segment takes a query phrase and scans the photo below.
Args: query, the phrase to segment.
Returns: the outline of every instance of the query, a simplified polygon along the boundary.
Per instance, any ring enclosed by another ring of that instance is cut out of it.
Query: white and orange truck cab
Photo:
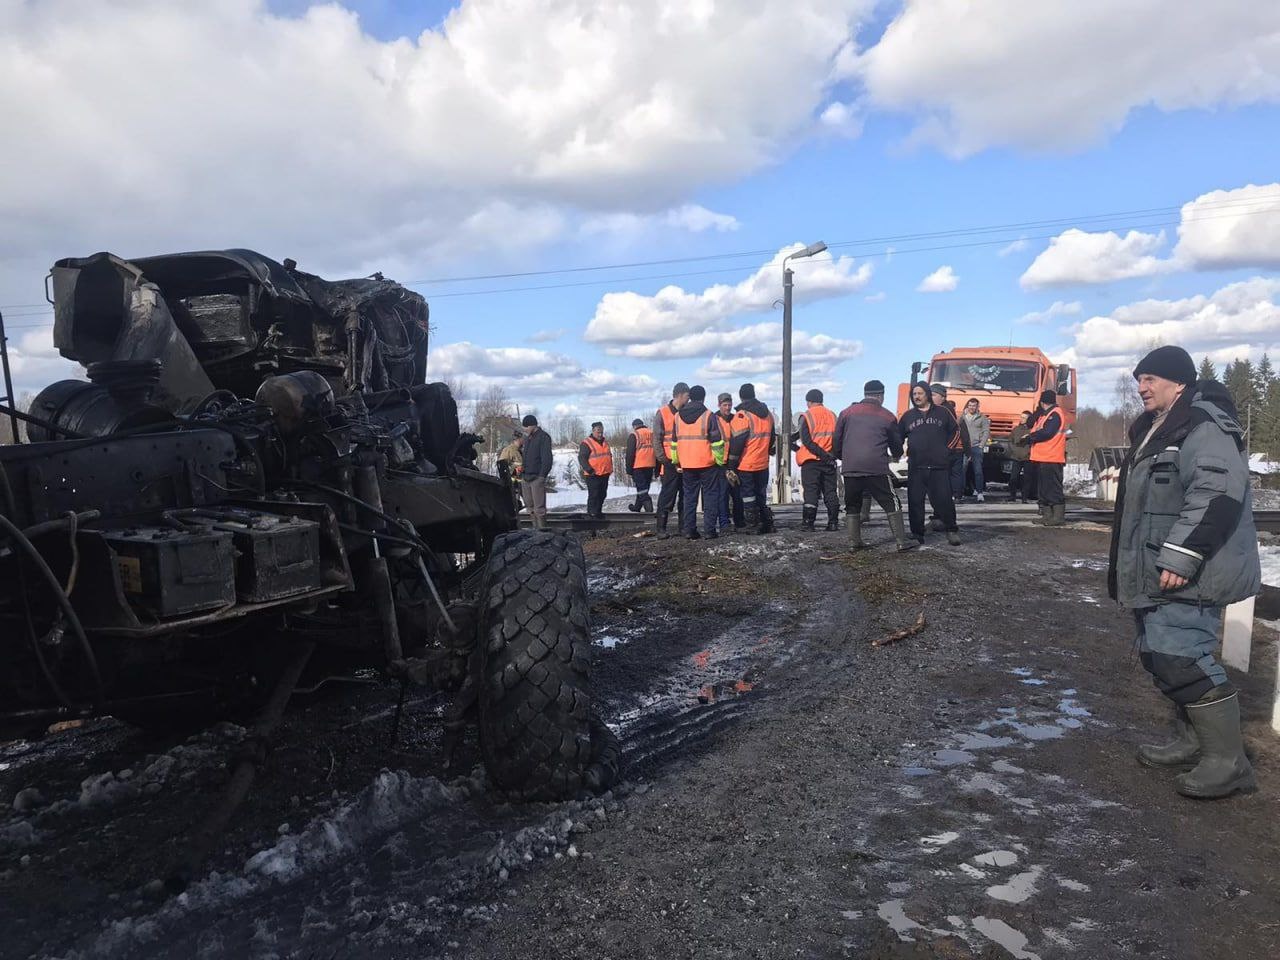
[[[1054,364],[1038,347],[962,347],[935,354],[929,362],[912,364],[911,382],[898,385],[898,416],[910,408],[910,389],[915,382],[939,383],[947,387],[947,400],[955,402],[957,412],[962,414],[969,399],[976,398],[991,423],[991,438],[984,455],[984,473],[988,481],[1003,482],[1010,472],[1009,435],[1024,411],[1036,411],[1042,390],[1054,389],[1069,424],[1074,422],[1077,403],[1076,371],[1067,364]],[[906,458],[892,466],[896,480],[906,480]]]

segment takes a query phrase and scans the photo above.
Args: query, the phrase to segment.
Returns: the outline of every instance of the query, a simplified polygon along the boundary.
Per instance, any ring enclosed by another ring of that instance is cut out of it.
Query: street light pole
[[[783,313],[781,422],[779,426],[779,443],[777,453],[777,496],[779,505],[791,503],[791,457],[790,442],[791,428],[792,332],[793,273],[787,262],[792,259],[811,257],[826,250],[825,242],[819,241],[783,258]]]

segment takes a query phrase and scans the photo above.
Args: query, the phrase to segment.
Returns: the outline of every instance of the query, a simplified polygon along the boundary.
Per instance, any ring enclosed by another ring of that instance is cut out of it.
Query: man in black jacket
[[[926,493],[936,515],[943,522],[949,544],[958,545],[959,540],[954,501],[951,496],[950,477],[951,448],[958,430],[957,422],[948,409],[934,405],[928,384],[917,383],[911,387],[912,408],[899,419],[900,434],[907,444],[908,466],[908,495],[910,530],[919,543],[924,543],[925,525],[924,505]]]
[[[889,462],[903,456],[903,446],[897,420],[884,406],[885,387],[880,380],[872,380],[865,383],[863,400],[853,403],[838,415],[834,451],[841,461],[845,485],[846,513],[851,531],[851,544],[855,550],[866,546],[861,537],[863,504],[874,498],[885,512],[899,549],[906,550],[918,546],[917,540],[906,538],[900,504],[893,490],[889,474]]]
[[[543,529],[546,525],[546,482],[554,463],[552,447],[550,436],[539,427],[536,417],[531,414],[521,420],[527,436],[523,452],[522,494],[536,528]]]

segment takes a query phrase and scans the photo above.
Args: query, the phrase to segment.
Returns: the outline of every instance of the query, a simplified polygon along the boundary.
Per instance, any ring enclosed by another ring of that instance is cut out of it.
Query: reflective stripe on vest
[[[589,458],[588,462],[593,471],[595,476],[607,476],[613,473],[613,457],[611,448],[606,441],[598,441],[589,436],[583,442],[589,448]]]
[[[675,422],[677,414],[668,403],[658,409],[655,419],[661,419],[663,426],[663,444],[666,457],[670,461],[673,456]]]
[[[682,418],[676,417],[675,432],[678,462],[681,467],[687,469],[698,469],[710,467],[714,464],[712,446],[709,438],[710,412],[706,411],[692,424],[685,422]]]
[[[1066,459],[1066,443],[1069,426],[1067,415],[1060,407],[1054,407],[1036,420],[1037,425],[1046,418],[1056,412],[1059,417],[1060,426],[1058,432],[1050,439],[1032,444],[1030,452],[1030,461],[1038,463],[1065,464]],[[1032,433],[1037,428],[1033,426]]]
[[[763,418],[744,410],[739,410],[735,416],[734,427],[735,435],[745,431],[748,437],[743,454],[738,465],[739,470],[751,472],[768,470],[770,457],[769,451],[770,441],[773,431],[773,422],[772,415]]]
[[[645,427],[637,427],[635,431],[636,444],[633,467],[637,469],[653,468],[656,464],[654,451],[652,429]]]
[[[833,450],[834,436],[836,421],[835,414],[823,405],[808,408],[801,416],[807,426],[810,438],[816,446],[829,453]],[[802,443],[797,453],[797,464],[803,465],[804,463],[820,460],[818,456],[813,453]]]

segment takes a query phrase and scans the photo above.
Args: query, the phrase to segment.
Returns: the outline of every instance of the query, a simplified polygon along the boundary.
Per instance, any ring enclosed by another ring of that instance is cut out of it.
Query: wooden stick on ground
[[[913,625],[909,627],[896,631],[883,638],[872,641],[872,646],[879,647],[891,644],[922,632],[927,624],[923,610]]]

